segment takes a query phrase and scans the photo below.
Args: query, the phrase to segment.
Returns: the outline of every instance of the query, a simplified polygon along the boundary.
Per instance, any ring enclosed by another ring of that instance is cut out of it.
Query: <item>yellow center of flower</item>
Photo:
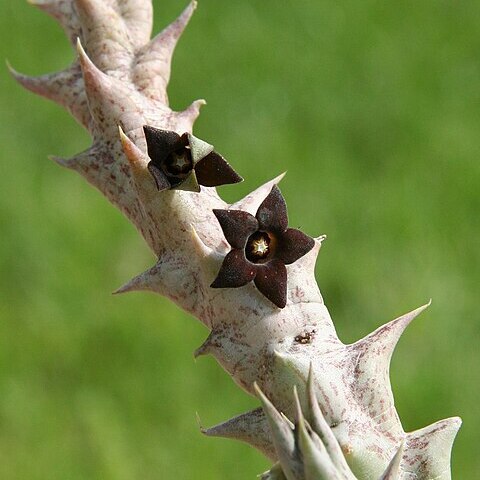
[[[261,238],[252,242],[252,253],[257,256],[262,257],[268,253],[269,247],[264,237]]]
[[[193,167],[190,150],[187,146],[171,153],[167,158],[163,166],[164,172],[168,175],[179,178],[185,178],[189,174]]]
[[[272,252],[272,239],[267,232],[258,231],[251,235],[247,242],[245,251],[247,259],[254,263],[258,263],[264,261],[268,259]]]
[[[187,155],[186,151],[179,155],[177,153],[173,153],[172,155],[173,159],[171,166],[179,171],[183,171],[188,167],[189,167],[191,163]]]

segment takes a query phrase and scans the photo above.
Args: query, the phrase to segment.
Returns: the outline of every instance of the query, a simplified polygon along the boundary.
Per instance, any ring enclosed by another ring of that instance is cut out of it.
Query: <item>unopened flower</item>
[[[280,308],[285,308],[287,297],[287,273],[285,265],[293,263],[310,251],[315,243],[313,239],[296,229],[288,228],[288,220],[286,204],[280,191],[276,184],[258,209],[255,216],[247,212],[239,210],[213,210],[220,224],[226,239],[232,248],[225,258],[218,274],[211,287],[216,288],[232,288],[244,286],[252,280],[260,292],[272,302]]]
[[[222,156],[215,152],[213,146],[188,133],[180,135],[173,131],[163,130],[148,126],[143,126],[147,143],[148,153],[151,160],[148,165],[148,169],[154,178],[159,191],[170,189],[177,189],[200,192],[200,185],[210,187],[239,182],[243,180],[233,169]]]

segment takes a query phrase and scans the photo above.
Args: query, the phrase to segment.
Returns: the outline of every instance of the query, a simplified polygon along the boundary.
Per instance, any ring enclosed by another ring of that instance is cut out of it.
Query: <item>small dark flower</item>
[[[154,178],[159,191],[167,189],[178,189],[199,192],[201,185],[210,187],[239,182],[243,180],[232,168],[223,157],[214,151],[214,147],[186,132],[181,136],[172,131],[163,130],[148,126],[143,126],[147,143],[148,153],[151,160],[148,165],[148,169]]]
[[[296,229],[288,228],[288,219],[285,201],[276,184],[257,210],[256,216],[240,210],[213,210],[220,224],[226,239],[233,249],[226,255],[219,272],[211,287],[216,288],[233,288],[243,286],[253,280],[259,291],[271,301],[280,308],[285,307],[287,294],[287,273],[285,265],[293,263],[311,250],[315,243],[313,239]]]

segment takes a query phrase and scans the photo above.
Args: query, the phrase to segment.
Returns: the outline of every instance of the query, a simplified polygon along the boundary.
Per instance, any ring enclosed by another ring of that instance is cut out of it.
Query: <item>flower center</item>
[[[164,168],[166,174],[169,175],[179,177],[184,177],[192,170],[193,166],[190,149],[186,147],[171,153],[166,160]]]
[[[268,233],[258,231],[251,235],[247,242],[245,250],[247,259],[254,263],[257,263],[267,258],[270,254],[272,249],[271,246],[271,238]]]

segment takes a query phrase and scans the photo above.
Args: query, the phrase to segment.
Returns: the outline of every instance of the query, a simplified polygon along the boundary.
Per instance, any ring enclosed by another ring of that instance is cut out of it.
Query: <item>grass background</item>
[[[480,2],[437,1],[406,2],[282,0],[278,2],[203,0],[177,50],[169,92],[172,106],[179,110],[200,96],[209,101],[196,125],[196,134],[214,143],[247,180],[220,192],[232,202],[283,170],[289,171],[281,186],[289,205],[290,223],[313,235],[329,234],[317,263],[317,278],[342,340],[352,342],[387,321],[432,299],[434,303],[406,332],[393,359],[392,380],[397,406],[406,430],[412,430],[447,416],[459,415],[465,420],[453,450],[453,478],[474,479],[478,471],[479,323],[478,319],[480,170]],[[60,108],[22,90],[0,68],[0,478],[7,480],[68,479],[252,479],[269,464],[245,444],[202,437],[195,422],[196,410],[207,426],[257,405],[239,390],[210,357],[193,362],[192,353],[208,334],[200,324],[162,298],[144,293],[112,298],[110,292],[154,261],[146,247],[126,220],[78,176],[46,160],[48,153],[67,157],[89,146],[87,135]],[[9,59],[18,70],[37,75],[65,67],[74,56],[60,29],[47,16],[22,2],[4,0],[0,6],[0,57]],[[185,4],[177,0],[155,0],[156,31],[175,18]]]

